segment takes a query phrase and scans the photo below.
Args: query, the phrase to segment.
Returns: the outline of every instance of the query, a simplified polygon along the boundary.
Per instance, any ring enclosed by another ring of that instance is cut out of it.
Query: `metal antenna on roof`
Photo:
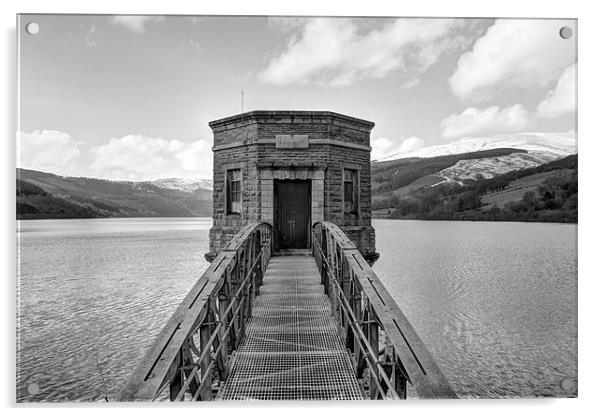
[[[241,90],[241,113],[244,113],[244,90]]]

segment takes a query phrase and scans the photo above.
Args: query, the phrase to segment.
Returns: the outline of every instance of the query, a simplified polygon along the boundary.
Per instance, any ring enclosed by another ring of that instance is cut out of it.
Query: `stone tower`
[[[371,222],[370,133],[375,123],[340,114],[324,111],[253,111],[209,122],[214,134],[213,223],[210,233],[210,251],[206,256],[210,261],[243,226],[253,222],[264,221],[274,225],[274,242],[276,250],[308,249],[310,245],[311,226],[317,221],[326,220],[339,225],[369,262],[373,263],[379,257],[375,250],[375,234]]]

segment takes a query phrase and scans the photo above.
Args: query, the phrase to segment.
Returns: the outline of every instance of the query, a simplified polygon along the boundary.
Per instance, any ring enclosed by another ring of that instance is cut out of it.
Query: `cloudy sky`
[[[21,167],[67,175],[129,180],[142,180],[168,177],[211,178],[212,165],[212,135],[207,122],[241,112],[241,90],[245,90],[245,110],[330,110],[376,122],[372,135],[373,158],[467,138],[518,132],[564,132],[575,130],[576,35],[566,41],[559,36],[559,29],[565,25],[575,29],[575,21],[541,20],[345,18],[96,16],[21,16],[20,39],[20,111],[17,164]],[[36,35],[26,34],[25,24],[34,21],[40,25]]]

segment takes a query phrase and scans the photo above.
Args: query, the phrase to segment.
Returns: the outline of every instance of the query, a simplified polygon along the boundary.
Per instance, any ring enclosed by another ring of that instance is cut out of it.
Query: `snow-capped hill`
[[[461,160],[452,166],[442,170],[438,173],[447,181],[462,181],[468,179],[476,179],[479,174],[486,179],[513,171],[535,167],[555,160],[558,158],[548,153],[533,152],[535,153],[514,153],[509,155],[494,157],[477,159]]]
[[[213,190],[213,184],[211,180],[200,179],[196,180],[192,179],[172,178],[166,178],[164,179],[160,179],[148,182],[154,185],[163,188],[180,190],[186,192],[193,192],[200,189],[205,190]]]
[[[387,161],[413,157],[428,158],[438,156],[449,155],[501,148],[515,148],[525,150],[530,154],[538,155],[546,159],[551,158],[551,160],[563,157],[576,153],[576,138],[573,132],[566,133],[524,133],[499,135],[490,137],[472,138],[465,138],[446,144],[427,147],[410,152],[392,154],[378,161]]]

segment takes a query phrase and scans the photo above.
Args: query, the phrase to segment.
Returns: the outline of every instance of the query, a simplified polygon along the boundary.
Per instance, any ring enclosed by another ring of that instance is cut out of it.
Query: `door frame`
[[[276,251],[281,249],[279,240],[280,228],[279,220],[280,218],[279,211],[282,207],[279,204],[279,194],[280,190],[279,188],[280,184],[288,183],[307,184],[308,188],[307,196],[307,200],[305,204],[299,204],[300,207],[304,206],[306,213],[307,220],[306,229],[306,241],[301,249],[309,249],[311,246],[312,198],[312,179],[274,179],[273,186],[273,197],[274,204],[273,208],[274,228],[274,246]]]

